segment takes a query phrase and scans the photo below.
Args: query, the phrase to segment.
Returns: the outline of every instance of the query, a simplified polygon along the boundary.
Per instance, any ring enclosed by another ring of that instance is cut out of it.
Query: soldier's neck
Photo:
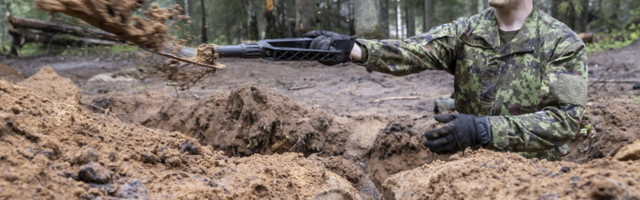
[[[494,8],[496,18],[498,22],[500,30],[505,31],[513,31],[520,30],[524,24],[527,18],[533,10],[533,3],[521,3],[508,7]]]

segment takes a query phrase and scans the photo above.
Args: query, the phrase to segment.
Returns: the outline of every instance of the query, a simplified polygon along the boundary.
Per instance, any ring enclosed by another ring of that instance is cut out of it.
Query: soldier
[[[586,53],[584,43],[570,28],[540,10],[534,9],[532,0],[488,0],[491,7],[476,15],[434,28],[430,31],[405,40],[372,40],[358,39],[351,52],[350,61],[366,67],[367,71],[375,71],[400,76],[428,70],[444,70],[454,76],[454,88],[455,108],[459,114],[438,115],[434,118],[446,126],[425,132],[424,146],[437,153],[451,153],[463,150],[468,147],[482,147],[499,151],[519,152],[526,157],[536,157],[556,160],[570,152],[565,142],[575,137],[579,131],[581,118],[584,114],[587,96],[587,69],[585,65]],[[334,39],[352,37],[326,31],[311,31],[304,36],[314,38],[311,48],[328,49]]]

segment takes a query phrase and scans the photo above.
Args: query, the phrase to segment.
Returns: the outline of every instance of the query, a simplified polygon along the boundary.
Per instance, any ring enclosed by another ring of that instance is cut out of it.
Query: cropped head
[[[506,9],[518,7],[522,5],[531,4],[533,4],[533,0],[488,0],[489,5],[494,8],[501,9]]]

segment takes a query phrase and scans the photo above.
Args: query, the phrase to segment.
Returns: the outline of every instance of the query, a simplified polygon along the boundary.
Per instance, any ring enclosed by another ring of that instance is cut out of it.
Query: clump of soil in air
[[[553,162],[535,159],[526,159],[514,153],[501,153],[484,150],[457,154],[448,161],[436,161],[413,170],[401,172],[392,176],[383,183],[383,195],[385,199],[567,199],[640,199],[640,170],[638,161],[632,161],[622,162],[611,159],[594,160],[586,164],[578,164],[571,162]]]
[[[148,71],[148,74],[156,75],[159,77],[169,81],[168,85],[177,87],[181,90],[186,90],[194,86],[206,78],[211,76],[215,74],[218,69],[214,68],[204,68],[199,66],[195,66],[187,63],[180,62],[177,60],[171,59],[167,59],[164,63],[153,66],[154,70]]]
[[[146,0],[95,1],[93,0],[36,0],[36,4],[38,8],[52,12],[60,12],[80,19],[94,26],[106,31],[114,34],[125,40],[149,49],[160,50],[165,42],[168,29],[164,22],[175,17],[180,13],[181,8],[177,5],[169,9],[164,9],[160,8],[156,5],[152,5],[150,9],[144,11],[145,18],[133,16],[133,12],[141,8]]]
[[[80,199],[111,198],[134,199],[268,199],[272,198],[295,199],[324,199],[328,198],[357,199],[363,198],[355,185],[338,174],[326,169],[322,161],[304,158],[301,154],[289,153],[278,155],[256,155],[240,158],[230,158],[208,146],[203,146],[196,139],[180,133],[149,129],[140,125],[127,124],[108,114],[97,114],[86,110],[76,99],[78,89],[67,79],[59,77],[51,68],[45,67],[34,76],[17,85],[0,80],[0,177],[0,199]]]

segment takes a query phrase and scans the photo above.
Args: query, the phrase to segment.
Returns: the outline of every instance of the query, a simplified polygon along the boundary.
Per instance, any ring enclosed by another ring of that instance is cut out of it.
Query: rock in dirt
[[[78,179],[81,181],[88,183],[94,183],[101,184],[108,183],[111,179],[112,175],[111,171],[100,164],[95,162],[91,162],[87,164],[82,166],[81,166],[78,172]]]
[[[92,162],[96,162],[98,161],[100,157],[100,153],[93,148],[91,147],[86,147],[76,152],[71,152],[69,153],[74,153],[72,156],[70,164],[80,165],[83,165]]]
[[[25,78],[23,74],[19,71],[11,67],[6,65],[0,64],[0,80],[4,80],[15,83],[16,82],[23,80]]]
[[[75,104],[78,104],[80,101],[80,91],[78,87],[69,79],[60,76],[55,72],[53,68],[49,66],[43,67],[35,74],[21,82],[18,85],[30,88],[32,90],[36,93],[52,100]]]
[[[595,160],[590,163],[582,165],[568,162],[552,162],[544,160],[526,159],[514,153],[502,153],[480,150],[475,152],[471,151],[457,154],[460,158],[448,162],[438,161],[420,167],[413,170],[401,172],[392,176],[383,183],[383,194],[385,199],[550,199],[640,199],[640,168],[637,167],[639,163],[628,163],[611,160]],[[561,172],[562,167],[570,167],[571,171]]]
[[[640,140],[638,140],[633,143],[629,145],[625,146],[618,151],[614,157],[615,159],[623,161],[630,160],[640,160]]]
[[[320,161],[324,166],[324,167],[337,174],[344,178],[356,186],[361,196],[365,199],[380,199],[381,195],[376,188],[375,184],[370,180],[367,174],[365,174],[361,167],[347,160],[342,157],[317,157],[315,154],[311,156],[308,159]]]
[[[147,189],[145,188],[143,183],[139,180],[131,180],[120,184],[118,188],[115,192],[115,196],[118,198],[133,199],[149,199],[149,193]]]

